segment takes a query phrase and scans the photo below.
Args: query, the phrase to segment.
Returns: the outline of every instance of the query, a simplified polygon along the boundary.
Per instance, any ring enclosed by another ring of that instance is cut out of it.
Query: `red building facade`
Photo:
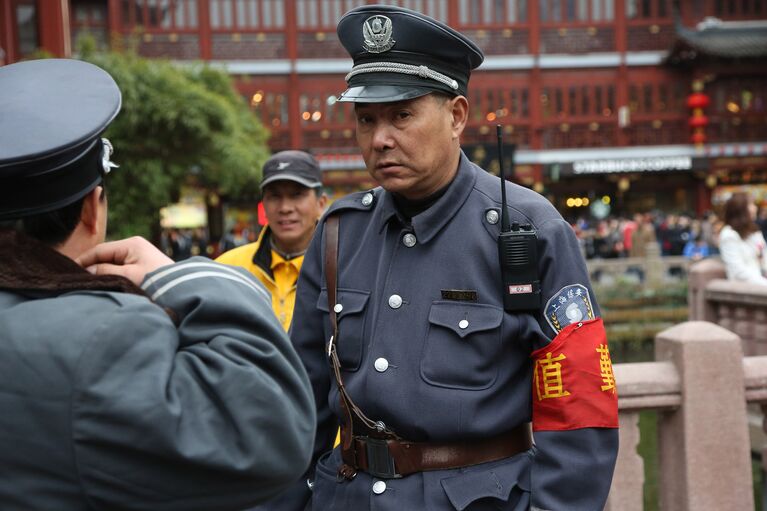
[[[563,212],[572,216],[584,213],[566,199],[588,198],[590,203],[607,196],[614,212],[625,214],[653,209],[699,213],[709,208],[719,186],[767,183],[767,38],[767,0],[398,0],[385,2],[424,12],[468,35],[485,51],[486,61],[472,76],[469,97],[472,113],[462,142],[468,157],[496,173],[494,125],[503,124],[507,142],[518,146],[514,179],[547,195]],[[239,90],[272,133],[271,149],[301,148],[315,153],[323,164],[329,185],[337,194],[372,186],[355,145],[351,105],[334,102],[352,63],[335,36],[336,21],[346,10],[373,1],[355,0],[0,0],[0,42],[6,63],[18,60],[39,47],[57,55],[69,55],[79,32],[89,31],[106,47],[134,47],[141,55],[185,61],[204,60],[223,67],[236,77]],[[693,113],[686,103],[695,86],[708,96],[704,144],[692,144],[690,123]],[[755,38],[738,38],[745,26]]]

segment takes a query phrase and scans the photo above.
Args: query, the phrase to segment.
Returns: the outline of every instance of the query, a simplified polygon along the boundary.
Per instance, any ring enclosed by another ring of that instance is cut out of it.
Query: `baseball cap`
[[[308,188],[318,188],[322,186],[321,173],[318,162],[312,155],[303,151],[293,150],[285,150],[277,153],[270,157],[265,163],[263,167],[263,176],[260,186],[262,191],[266,185],[275,181],[284,180],[296,182]]]

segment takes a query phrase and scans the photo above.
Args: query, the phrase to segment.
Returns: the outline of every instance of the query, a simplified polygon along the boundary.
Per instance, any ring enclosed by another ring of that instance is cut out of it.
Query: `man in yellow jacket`
[[[268,224],[262,231],[257,241],[228,251],[217,258],[218,262],[245,268],[258,278],[272,295],[272,307],[286,332],[291,325],[296,289],[296,284],[306,250],[314,232],[316,224],[324,209],[327,199],[323,191],[319,166],[314,157],[303,151],[288,150],[274,154],[264,165],[261,186],[263,204]]]

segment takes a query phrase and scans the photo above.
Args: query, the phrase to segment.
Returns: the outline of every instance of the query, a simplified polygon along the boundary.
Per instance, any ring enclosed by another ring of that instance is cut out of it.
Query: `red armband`
[[[531,354],[534,364],[532,406],[534,431],[565,430],[595,427],[618,428],[618,414],[616,385],[602,318],[567,325],[546,347],[535,351]]]

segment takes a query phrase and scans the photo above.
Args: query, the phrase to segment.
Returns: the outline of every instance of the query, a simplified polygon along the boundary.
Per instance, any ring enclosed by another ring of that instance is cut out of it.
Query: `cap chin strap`
[[[417,76],[433,80],[448,86],[453,90],[457,90],[459,86],[457,81],[448,76],[433,70],[426,66],[422,65],[414,65],[391,62],[376,62],[356,65],[352,68],[351,72],[346,75],[345,79],[348,83],[351,78],[360,74],[384,72],[391,72]]]

